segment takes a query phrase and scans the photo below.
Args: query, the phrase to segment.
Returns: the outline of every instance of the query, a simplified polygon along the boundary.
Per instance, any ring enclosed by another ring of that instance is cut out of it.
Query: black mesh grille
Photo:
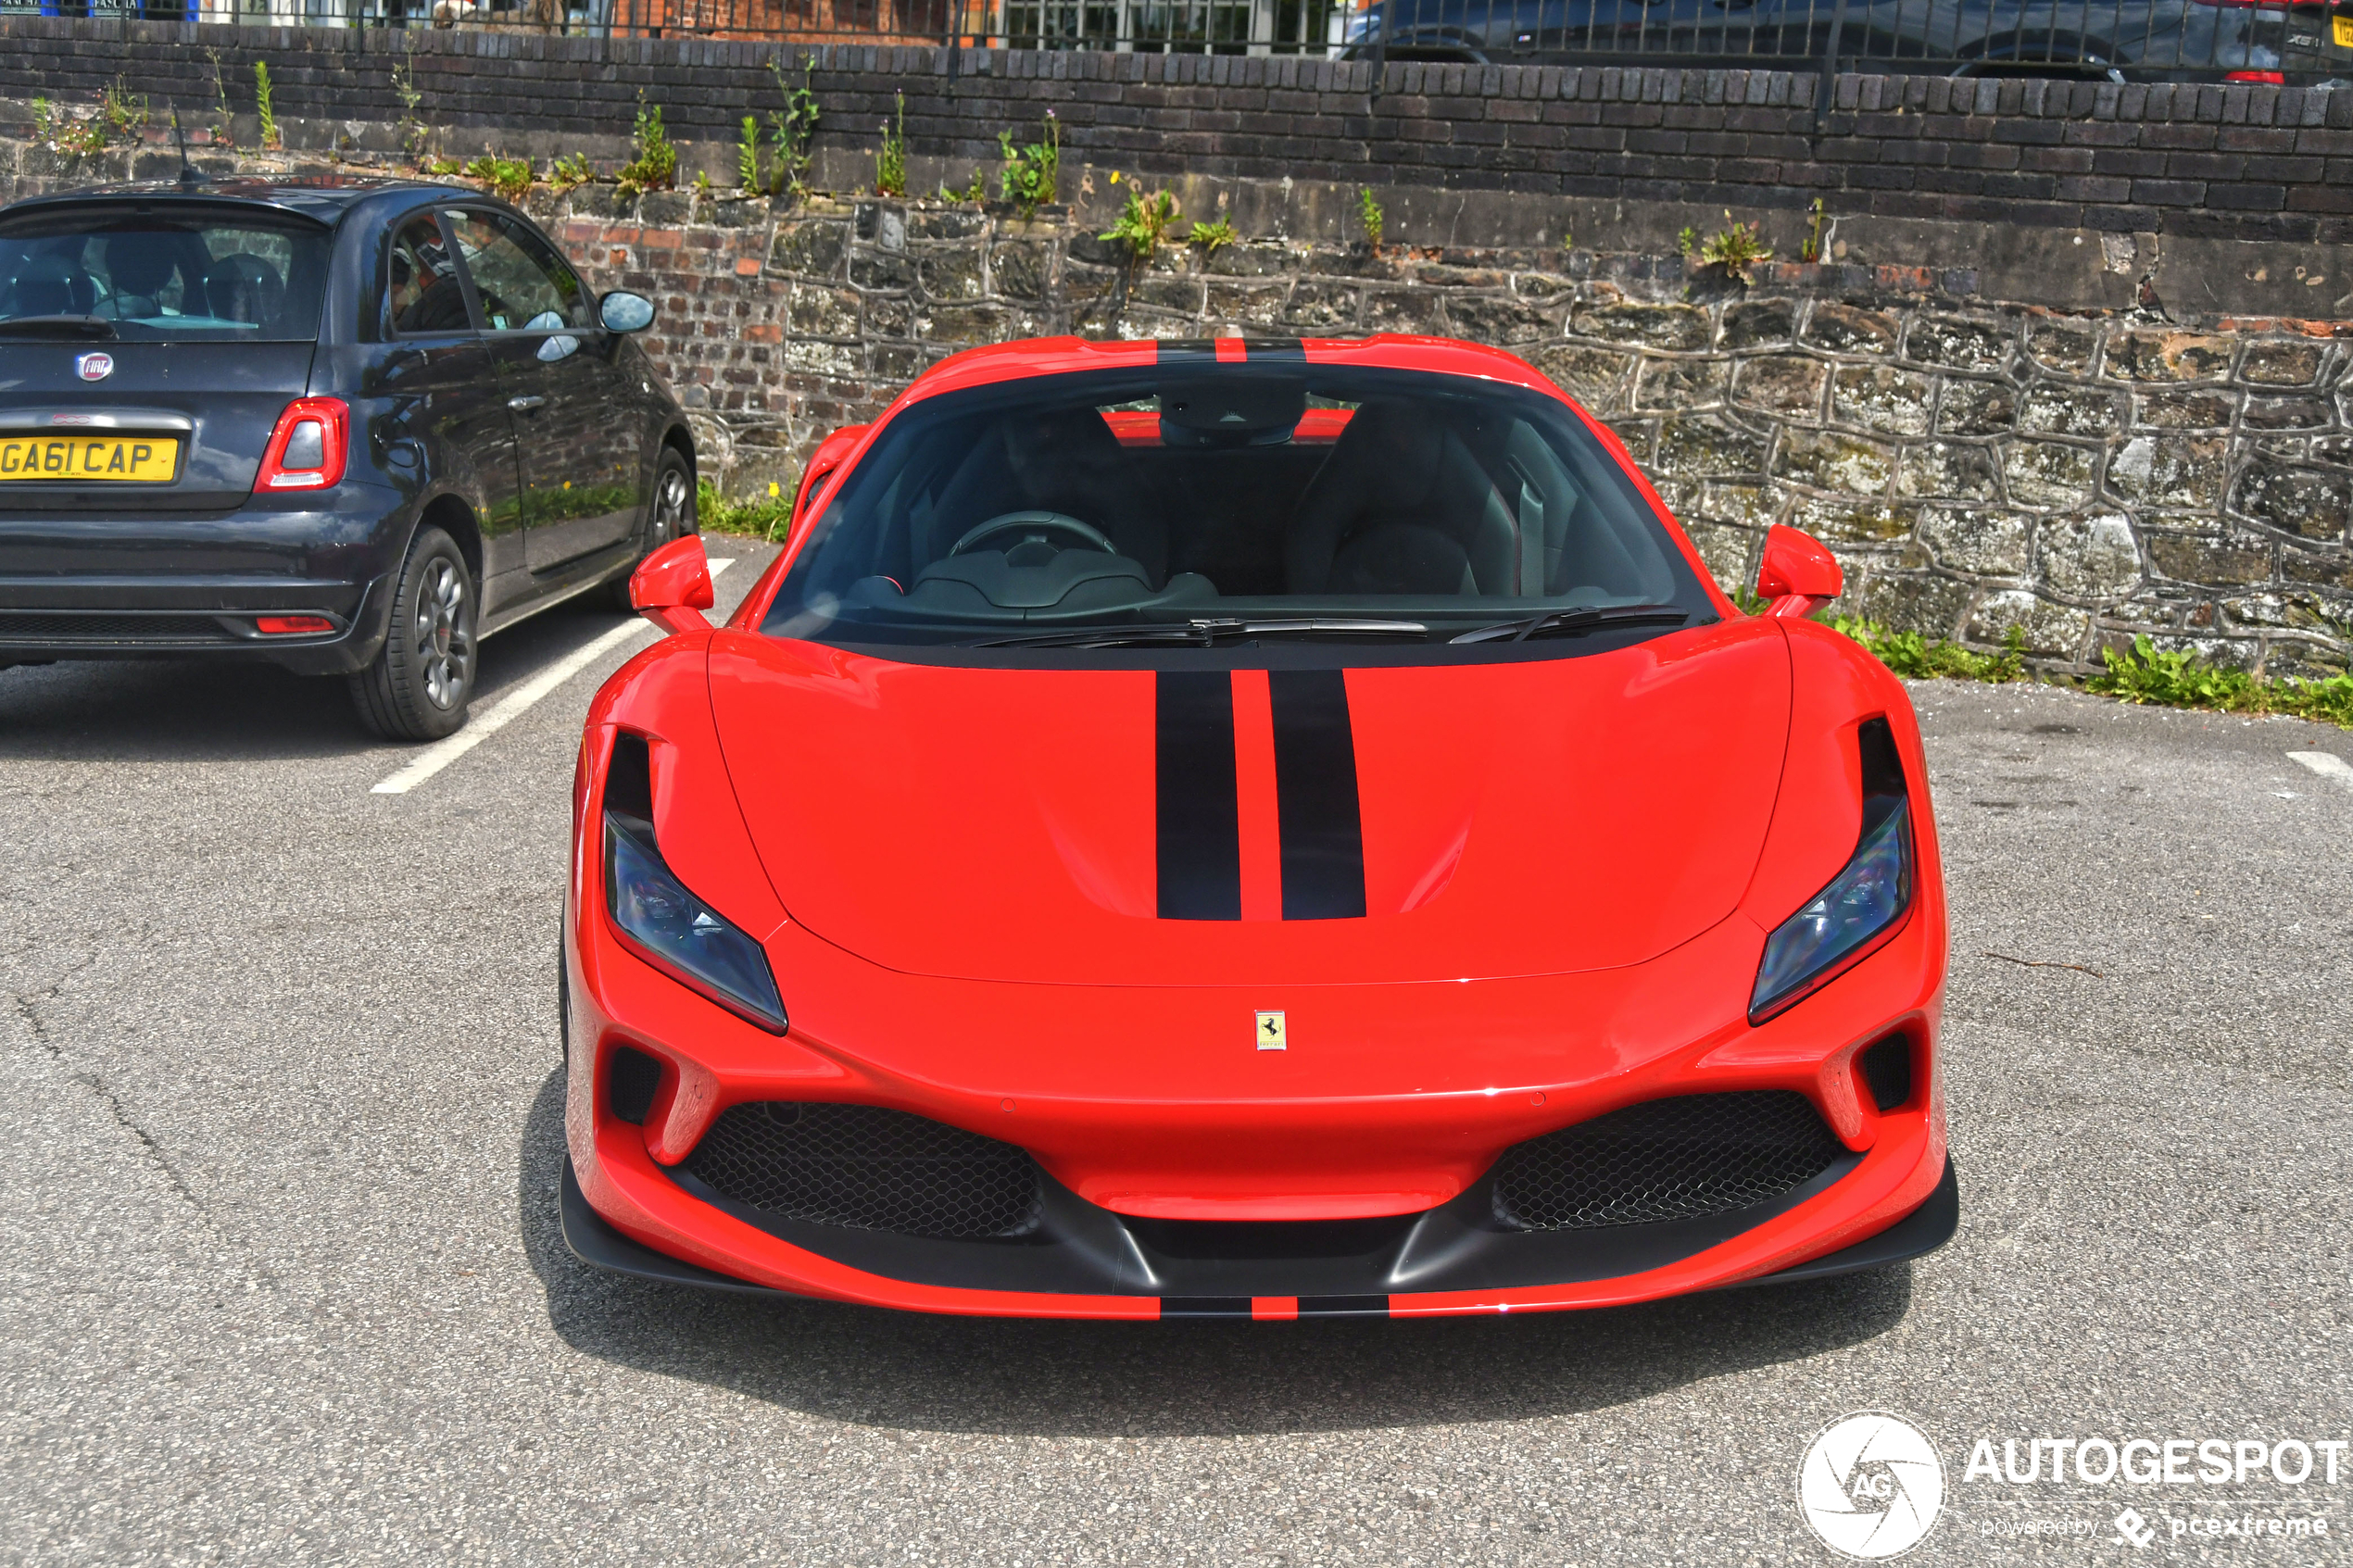
[[[1900,1034],[1879,1041],[1862,1052],[1861,1062],[1864,1077],[1877,1108],[1883,1112],[1892,1111],[1906,1104],[1912,1097],[1912,1072],[1910,1042]]]
[[[764,1102],[733,1106],[719,1117],[685,1163],[685,1169],[728,1198],[769,1213],[809,1222],[937,1238],[968,1239],[1022,1235],[1038,1224],[1039,1189],[1035,1164],[1024,1149],[900,1110],[839,1103]]]
[[[34,614],[0,612],[0,642],[217,642],[233,640],[218,621],[207,616],[83,613]]]
[[[1504,1223],[1531,1230],[1568,1230],[1656,1223],[1745,1208],[1781,1195],[1819,1174],[1845,1151],[1805,1096],[1792,1091],[1751,1091],[1672,1098],[1641,1103],[1510,1148],[1495,1166],[1494,1212]]]

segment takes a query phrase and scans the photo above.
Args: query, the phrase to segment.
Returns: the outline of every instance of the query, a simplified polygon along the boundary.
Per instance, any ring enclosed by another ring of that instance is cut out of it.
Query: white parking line
[[[422,750],[409,764],[373,786],[372,795],[402,795],[415,789],[495,734],[605,653],[651,627],[650,623],[637,617],[591,641],[506,695],[485,711],[473,715],[462,730]],[[732,558],[709,561],[709,571],[714,581],[733,561]]]
[[[2316,752],[2289,752],[2288,758],[2318,774],[2347,788],[2353,788],[2353,764],[2334,754]]]

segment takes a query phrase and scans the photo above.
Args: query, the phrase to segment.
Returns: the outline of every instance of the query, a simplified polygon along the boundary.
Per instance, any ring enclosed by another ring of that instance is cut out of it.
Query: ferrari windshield
[[[851,472],[802,549],[762,624],[768,633],[847,644],[1105,646],[1202,646],[1273,639],[1424,645],[1583,637],[1602,629],[1669,628],[1715,618],[1692,570],[1629,475],[1571,409],[1551,396],[1481,378],[1393,369],[1291,361],[1179,363],[1033,378],[938,395],[901,409]]]

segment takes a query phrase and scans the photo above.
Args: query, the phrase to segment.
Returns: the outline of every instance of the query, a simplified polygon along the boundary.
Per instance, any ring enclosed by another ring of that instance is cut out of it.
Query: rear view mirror
[[[602,295],[598,303],[599,319],[606,331],[622,333],[631,333],[644,330],[652,322],[655,312],[654,305],[643,296],[625,291],[612,291]]]
[[[644,559],[630,580],[630,595],[633,607],[664,632],[673,633],[710,629],[710,621],[700,612],[715,606],[715,595],[702,540],[690,534],[664,545]]]
[[[1780,618],[1806,618],[1837,597],[1843,590],[1843,569],[1829,550],[1807,533],[1785,526],[1774,525],[1768,532],[1756,584],[1757,596],[1769,601],[1763,613]]]

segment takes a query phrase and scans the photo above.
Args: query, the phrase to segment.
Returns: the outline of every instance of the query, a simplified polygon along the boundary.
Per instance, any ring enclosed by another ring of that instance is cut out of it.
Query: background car
[[[2218,74],[2280,71],[2291,40],[2315,31],[2322,5],[2256,6],[2237,0],[1378,0],[1348,23],[1348,50],[1357,56],[1384,43],[1387,58],[1459,60],[1486,63],[1621,60],[1625,63],[1799,67],[1820,60],[1833,44],[1843,61],[1877,68],[1956,74],[2051,72],[2076,76],[2214,79]]]
[[[1471,345],[1382,336],[1356,342],[1027,343],[966,352],[926,372],[880,419],[822,447],[780,559],[720,630],[698,540],[666,546],[636,576],[636,603],[674,634],[626,664],[593,703],[579,758],[565,926],[566,1234],[584,1259],[642,1275],[942,1311],[1115,1317],[1443,1313],[1575,1307],[1869,1266],[1939,1246],[1957,1216],[1936,1071],[1945,921],[1924,760],[1905,688],[1866,651],[1805,616],[1839,592],[1836,562],[1802,533],[1774,532],[1753,617],[1727,600],[1617,442],[1522,360]]]
[[[307,177],[211,182],[190,177],[37,197],[0,210],[0,663],[157,656],[265,659],[302,673],[346,675],[362,719],[387,738],[432,739],[461,725],[475,682],[478,640],[552,604],[624,581],[638,559],[695,526],[695,452],[681,411],[630,334],[651,322],[652,305],[625,292],[594,299],[546,235],[512,207],[465,190],[396,181]]]

